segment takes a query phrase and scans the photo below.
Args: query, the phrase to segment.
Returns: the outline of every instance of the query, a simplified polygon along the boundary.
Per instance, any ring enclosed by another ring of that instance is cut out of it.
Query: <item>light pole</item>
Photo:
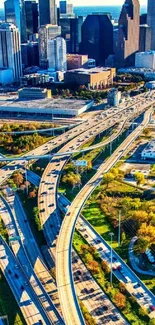
[[[111,252],[110,257],[110,282],[112,288],[112,269],[113,255],[112,246],[112,242],[114,234],[115,233],[110,232],[109,234],[111,238],[111,250],[110,254]]]
[[[119,210],[119,214],[118,219],[119,217],[118,222],[118,246],[120,246],[121,242],[121,210]]]
[[[26,187],[26,193],[28,196],[28,188],[27,175],[26,162],[25,163],[25,167],[24,165],[25,169],[25,173]]]

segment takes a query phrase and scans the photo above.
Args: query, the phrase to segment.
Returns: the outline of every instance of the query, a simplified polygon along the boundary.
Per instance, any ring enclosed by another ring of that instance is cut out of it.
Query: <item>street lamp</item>
[[[112,267],[113,257],[112,242],[114,234],[115,233],[110,232],[109,234],[111,238],[111,250],[110,254],[111,252],[110,257],[110,282],[112,288]]]

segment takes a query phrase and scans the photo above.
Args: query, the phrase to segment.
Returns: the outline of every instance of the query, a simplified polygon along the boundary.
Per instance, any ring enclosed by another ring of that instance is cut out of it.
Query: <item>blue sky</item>
[[[72,5],[79,6],[77,5],[86,6],[94,6],[94,4],[96,5],[107,6],[112,5],[110,6],[117,5],[122,5],[124,1],[125,0],[94,0],[96,1],[92,0],[72,0],[70,1],[74,4]],[[142,5],[146,5],[147,4],[147,0],[140,0],[140,4]],[[0,0],[0,8],[4,7],[3,6],[4,0]],[[58,1],[59,3],[59,0]]]

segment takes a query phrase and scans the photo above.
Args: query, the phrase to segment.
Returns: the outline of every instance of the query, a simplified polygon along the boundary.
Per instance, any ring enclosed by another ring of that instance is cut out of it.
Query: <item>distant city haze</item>
[[[91,0],[92,1],[88,0],[72,0],[73,5],[78,6],[95,6],[93,5],[100,6],[114,6],[118,5],[119,6],[123,4],[124,2],[124,0],[95,0],[97,1]],[[140,4],[143,5],[147,5],[147,0],[140,0]],[[3,5],[4,1],[2,0],[0,0],[0,8],[3,8]],[[58,0],[57,3],[59,2]]]

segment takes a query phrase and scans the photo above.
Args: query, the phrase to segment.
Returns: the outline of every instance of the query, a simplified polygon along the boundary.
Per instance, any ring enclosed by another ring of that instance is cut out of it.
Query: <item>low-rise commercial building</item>
[[[121,92],[119,91],[117,90],[119,89],[113,88],[108,92],[107,99],[107,101],[108,105],[116,107],[119,105],[121,98]]]
[[[47,89],[31,87],[32,88],[27,88],[19,89],[18,92],[18,98],[21,99],[38,99],[51,98],[51,90]]]
[[[88,59],[88,55],[74,54],[67,54],[67,70],[77,69],[82,68],[87,68]]]
[[[151,90],[155,89],[155,81],[150,81],[145,84],[146,88],[150,89]]]
[[[141,154],[141,158],[145,160],[148,159],[155,159],[155,139],[151,140],[153,141],[150,141],[142,152]]]
[[[54,98],[50,99],[46,98],[47,99],[31,100],[26,100],[4,101],[0,101],[0,114],[10,116],[29,116],[34,118],[38,116],[43,118],[45,117],[51,119],[54,117],[72,117],[77,116],[82,113],[84,112],[91,107],[94,103],[94,102],[89,100],[85,101],[85,100],[62,99],[61,98],[55,99]]]
[[[50,80],[50,79],[49,75],[45,74],[41,74],[35,73],[36,74],[32,74],[26,75],[21,78],[21,82],[22,86],[36,86],[41,84],[45,84],[49,82]]]
[[[138,68],[142,68],[153,69],[154,71],[155,67],[155,51],[147,51],[145,52],[140,52],[136,53],[135,60],[135,67]]]
[[[64,76],[64,79],[66,83],[74,83],[78,85],[84,85],[91,89],[102,89],[108,86],[113,84],[113,78],[114,78],[116,74],[116,70],[115,68],[95,67],[97,68],[87,69],[83,69],[85,68],[71,70],[66,72]]]

